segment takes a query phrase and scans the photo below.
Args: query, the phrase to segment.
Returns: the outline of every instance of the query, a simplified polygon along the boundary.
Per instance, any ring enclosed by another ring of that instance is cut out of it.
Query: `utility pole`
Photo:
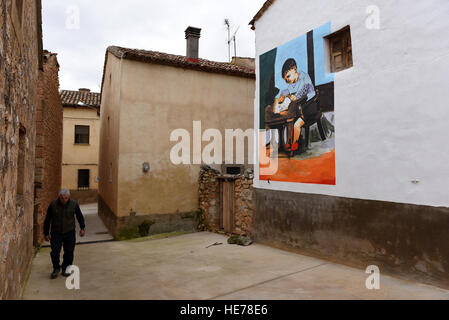
[[[241,26],[239,26],[233,35],[232,39],[234,43],[234,57],[237,57],[236,44],[236,35],[240,27]]]

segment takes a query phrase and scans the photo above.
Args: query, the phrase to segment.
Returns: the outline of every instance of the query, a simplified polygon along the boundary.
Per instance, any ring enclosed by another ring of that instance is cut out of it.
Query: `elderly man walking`
[[[85,237],[85,224],[83,215],[78,204],[75,200],[70,199],[70,192],[64,189],[60,191],[58,199],[51,202],[48,208],[44,224],[44,235],[46,241],[50,241],[51,247],[51,258],[53,266],[53,271],[50,278],[55,279],[58,275],[62,268],[62,275],[66,277],[70,276],[66,269],[73,264],[74,252],[76,240],[75,227],[75,215],[80,227],[80,236]],[[60,258],[61,246],[64,249],[63,262],[61,267],[60,263]],[[51,228],[51,236],[50,233],[50,226]]]

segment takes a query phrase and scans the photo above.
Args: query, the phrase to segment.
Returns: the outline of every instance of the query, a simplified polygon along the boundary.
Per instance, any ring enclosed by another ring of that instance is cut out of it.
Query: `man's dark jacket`
[[[51,224],[51,232],[61,234],[69,232],[75,230],[75,215],[81,229],[85,229],[85,225],[84,218],[79,207],[78,203],[74,200],[70,199],[64,206],[59,199],[56,200],[52,201],[48,208],[46,216],[44,223],[44,235],[49,235],[50,226]]]

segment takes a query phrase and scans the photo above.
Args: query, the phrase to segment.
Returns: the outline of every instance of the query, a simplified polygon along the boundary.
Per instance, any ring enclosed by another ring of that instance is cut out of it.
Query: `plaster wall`
[[[222,133],[224,147],[225,129],[240,129],[245,130],[252,127],[255,81],[253,79],[189,70],[173,67],[123,60],[120,105],[119,167],[118,172],[118,216],[125,216],[134,213],[138,215],[155,214],[184,213],[198,210],[198,181],[200,168],[200,164],[187,164],[175,165],[170,160],[170,150],[178,142],[170,142],[170,133],[176,129],[185,129],[190,133],[191,143],[191,153],[193,153],[193,121],[202,121],[202,131],[211,128],[217,129]],[[143,162],[150,163],[150,172],[145,174],[142,169]],[[203,147],[208,144],[203,142]]]
[[[108,52],[107,59],[107,64],[104,72],[105,76],[102,90],[100,122],[100,138],[99,169],[99,192],[100,202],[107,206],[112,213],[117,213],[118,180],[119,146],[120,104],[121,82],[122,72],[121,61]]]
[[[350,24],[354,67],[335,74],[336,156],[336,186],[260,181],[257,169],[254,186],[261,189],[286,191],[413,204],[449,207],[449,144],[447,140],[447,119],[449,115],[447,104],[449,98],[447,70],[449,70],[449,38],[447,32],[449,25],[449,2],[442,0],[416,1],[412,3],[406,0],[390,1],[341,0],[337,1],[321,0],[312,1],[278,0],[273,3],[255,25],[256,43],[256,73],[259,71],[259,55],[330,21],[332,33]],[[366,11],[371,4],[379,7],[380,29],[368,29],[365,22],[373,16]],[[255,98],[255,128],[259,126],[259,91],[257,86]]]
[[[64,107],[63,117],[63,152],[62,187],[73,190],[78,188],[78,170],[83,169],[90,169],[90,189],[98,189],[98,183],[94,180],[98,175],[99,136],[100,132],[100,117],[95,109],[80,108]],[[75,144],[75,125],[90,126],[90,131],[89,144]]]

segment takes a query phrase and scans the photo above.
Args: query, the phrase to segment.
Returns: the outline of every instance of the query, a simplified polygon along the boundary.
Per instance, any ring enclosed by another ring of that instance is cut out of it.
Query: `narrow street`
[[[434,287],[381,275],[380,282],[380,290],[369,290],[364,286],[367,275],[364,271],[256,244],[246,247],[227,244],[227,237],[214,233],[202,232],[169,237],[161,239],[141,239],[119,242],[115,241],[109,242],[78,245],[75,251],[75,263],[80,269],[80,290],[68,290],[65,286],[66,278],[60,276],[54,280],[50,280],[51,265],[49,248],[42,248],[33,261],[32,269],[23,298],[40,300],[53,299],[57,300],[86,299],[143,299],[147,300],[172,299],[278,299],[282,300],[297,299],[449,299],[449,291]],[[219,242],[221,245],[209,246]]]
[[[83,214],[87,228],[86,229],[86,235],[82,238],[77,236],[77,244],[83,243],[87,243],[113,240],[113,237],[109,234],[107,229],[101,220],[98,215],[98,205],[99,204],[95,203],[90,204],[80,205],[80,208]],[[76,232],[78,236],[79,233],[79,226],[76,222]],[[46,247],[51,244],[48,242],[44,241],[43,246]]]

